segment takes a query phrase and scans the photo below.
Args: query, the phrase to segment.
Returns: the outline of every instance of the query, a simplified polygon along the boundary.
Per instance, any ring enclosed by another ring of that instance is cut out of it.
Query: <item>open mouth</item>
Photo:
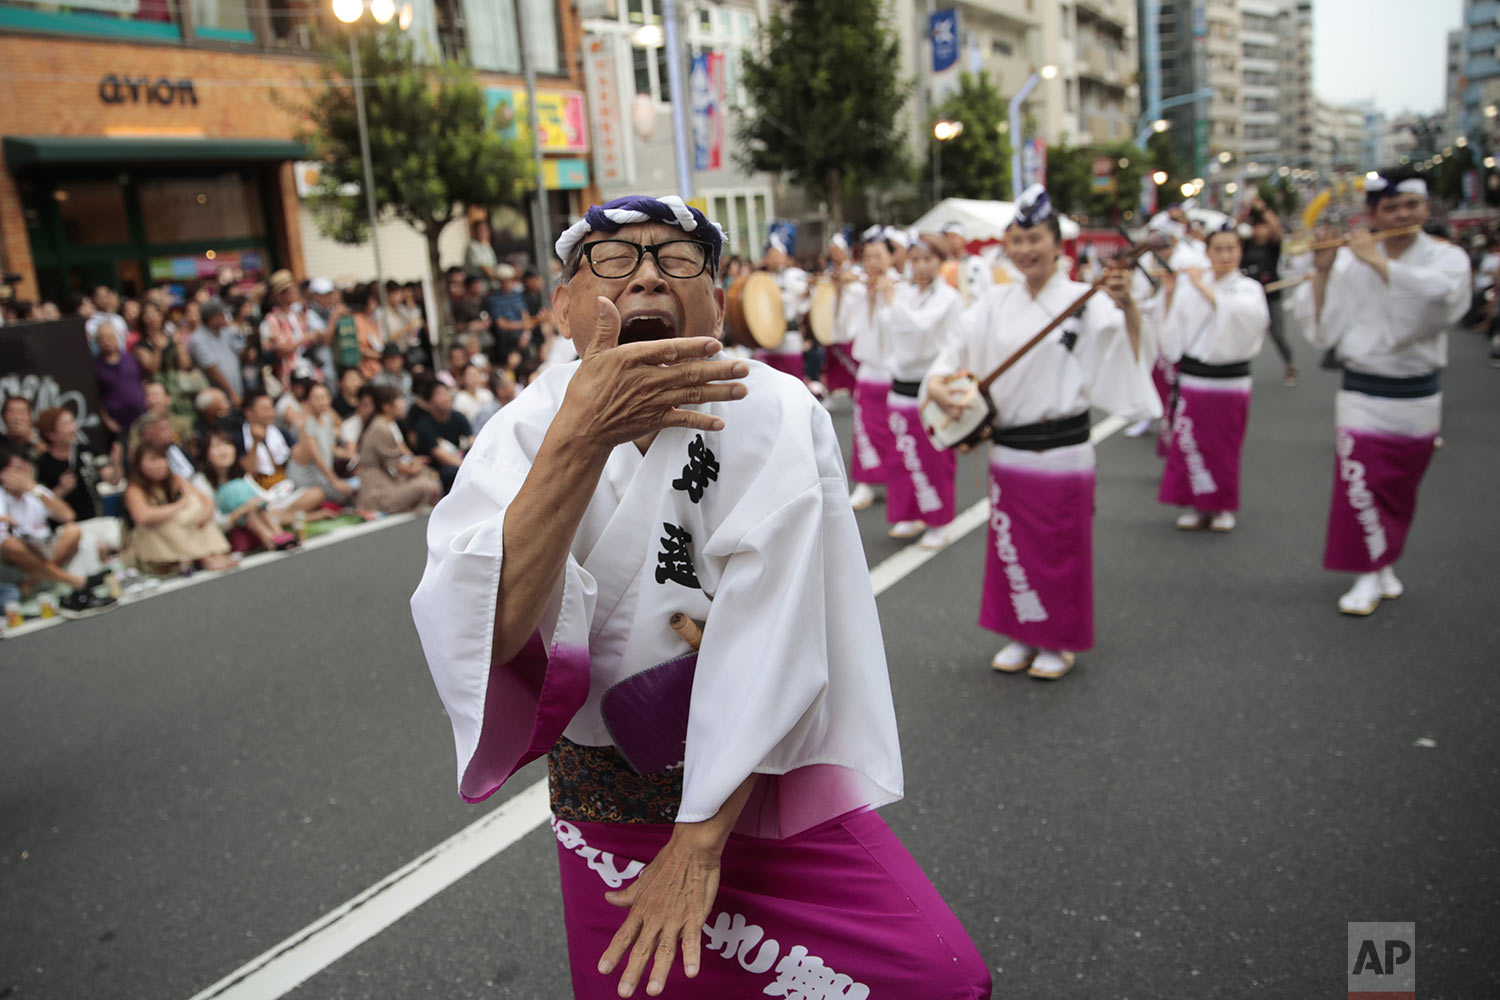
[[[665,313],[655,312],[645,312],[632,315],[624,320],[619,339],[620,344],[643,342],[674,338],[677,333],[676,323],[673,317]]]

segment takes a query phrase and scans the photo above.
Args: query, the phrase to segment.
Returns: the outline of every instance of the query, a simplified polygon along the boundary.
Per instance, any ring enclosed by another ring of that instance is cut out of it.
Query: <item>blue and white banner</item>
[[[956,9],[934,11],[930,16],[930,38],[932,46],[932,72],[936,74],[946,71],[956,63],[959,53],[959,36],[958,13]]]

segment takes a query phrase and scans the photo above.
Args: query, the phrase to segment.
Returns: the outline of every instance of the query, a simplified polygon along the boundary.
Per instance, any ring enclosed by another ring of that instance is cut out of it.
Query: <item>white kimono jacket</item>
[[[1461,319],[1470,302],[1470,267],[1467,255],[1460,248],[1419,233],[1411,248],[1389,263],[1389,283],[1347,249],[1339,249],[1327,284],[1321,320],[1317,316],[1311,280],[1300,286],[1292,299],[1295,313],[1308,340],[1319,349],[1335,348],[1339,360],[1350,369],[1367,374],[1394,377],[1421,376],[1447,366],[1447,329]]]
[[[880,626],[860,539],[849,504],[840,449],[829,417],[801,383],[752,361],[746,399],[701,406],[726,421],[719,433],[666,428],[643,456],[632,443],[613,449],[571,547],[564,575],[528,648],[508,664],[490,664],[506,510],[524,481],[578,364],[548,371],[487,423],[460,470],[454,488],[430,515],[427,570],[410,603],[428,663],[455,732],[460,794],[471,801],[487,797],[522,764],[546,753],[559,735],[582,745],[615,744],[602,702],[613,685],[690,652],[668,621],[676,611],[706,623],[688,700],[680,822],[706,821],[751,772],[780,777],[760,782],[736,829],[751,836],[786,837],[846,813],[895,801],[902,795],[902,770]],[[653,718],[624,722],[651,727]]]
[[[963,308],[958,292],[939,277],[923,291],[915,283],[898,286],[892,302],[877,305],[875,316],[879,340],[886,348],[886,367],[894,380],[919,381],[938,355],[954,327]]]
[[[851,343],[850,353],[860,366],[859,375],[861,379],[872,381],[888,380],[890,376],[890,348],[883,330],[876,320],[878,309],[871,311],[869,282],[865,280],[845,286],[840,299],[836,322],[835,342]],[[895,272],[891,270],[890,275],[903,287]]]
[[[1081,319],[1066,321],[994,383],[990,391],[1000,427],[1015,427],[1072,416],[1094,406],[1130,419],[1162,414],[1145,362],[1133,356],[1122,312],[1101,290],[1087,302]],[[995,369],[1090,287],[1057,272],[1034,300],[1025,283],[998,285],[962,314],[955,331],[924,378],[920,399],[925,405],[927,377],[967,371],[980,378]]]
[[[1253,359],[1260,353],[1271,320],[1263,286],[1236,270],[1220,279],[1208,272],[1204,277],[1214,294],[1215,302],[1212,306],[1185,274],[1178,275],[1176,290],[1166,316],[1156,328],[1159,355],[1175,364],[1188,356],[1210,365],[1226,365]]]

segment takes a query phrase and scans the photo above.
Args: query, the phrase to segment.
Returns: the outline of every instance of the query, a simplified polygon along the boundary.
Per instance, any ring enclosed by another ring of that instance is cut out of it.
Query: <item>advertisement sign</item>
[[[625,140],[624,121],[616,73],[613,39],[595,35],[587,36],[585,44],[584,74],[588,94],[594,145],[594,168],[600,183],[606,185],[629,182],[624,145]]]
[[[538,91],[538,124],[540,148],[545,153],[588,153],[589,144],[583,94],[575,91]],[[485,90],[490,112],[498,115],[503,124],[502,133],[510,137],[517,136],[517,124],[524,124],[529,116],[525,90],[491,87]]]
[[[34,414],[53,407],[66,407],[75,414],[82,434],[95,454],[107,454],[108,446],[102,420],[92,356],[86,340],[83,317],[71,316],[55,321],[0,326],[0,399],[19,395],[30,401]]]
[[[932,73],[941,73],[952,67],[957,61],[959,52],[959,39],[958,14],[956,9],[934,11],[929,17],[929,31],[932,48]]]
[[[1046,141],[1040,138],[1028,140],[1025,144],[1026,154],[1023,158],[1023,173],[1022,186],[1023,190],[1031,185],[1040,183],[1046,185]]]
[[[723,100],[724,56],[716,52],[705,52],[693,57],[690,75],[692,126],[695,149],[695,169],[699,171],[717,170],[722,166],[724,104]]]

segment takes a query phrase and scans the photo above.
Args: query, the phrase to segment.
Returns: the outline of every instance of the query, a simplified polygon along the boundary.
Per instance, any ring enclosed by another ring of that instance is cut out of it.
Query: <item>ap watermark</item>
[[[1416,923],[1349,922],[1348,927],[1348,1000],[1415,1000],[1416,968]]]

